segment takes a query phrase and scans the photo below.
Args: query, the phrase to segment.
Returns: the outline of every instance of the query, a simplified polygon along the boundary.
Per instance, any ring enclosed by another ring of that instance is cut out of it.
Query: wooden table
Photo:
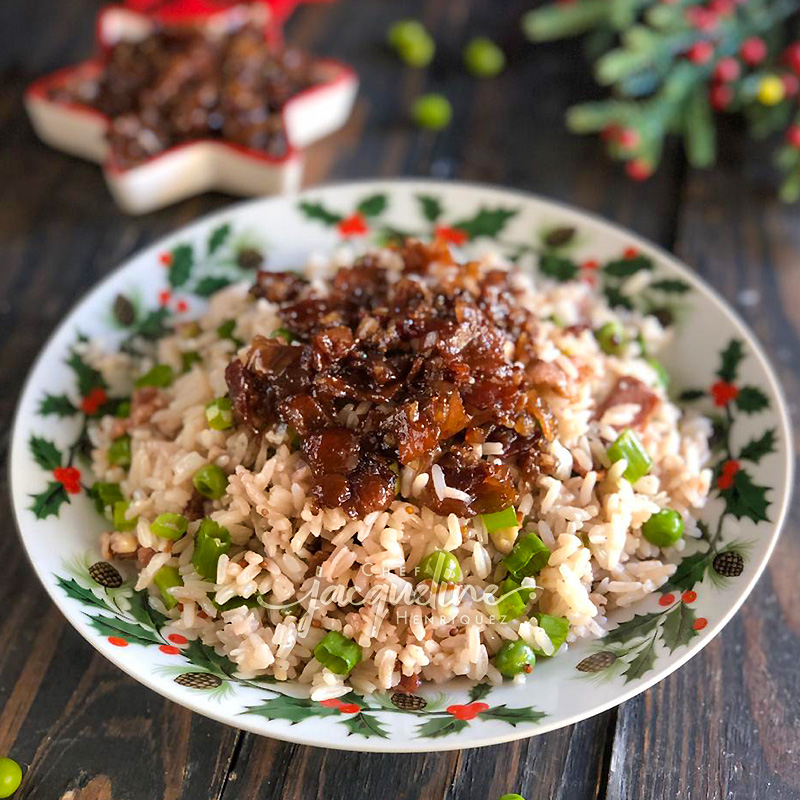
[[[89,54],[97,0],[27,0],[0,5],[0,61],[4,87],[0,100],[0,457],[3,491],[0,500],[0,750],[27,766],[20,797],[38,800],[202,800],[209,798],[362,800],[389,797],[493,800],[505,792],[518,791],[530,800],[751,798],[781,800],[800,799],[800,519],[795,511],[768,569],[741,612],[704,651],[672,677],[614,711],[535,739],[479,750],[411,755],[359,755],[298,746],[245,734],[193,714],[139,685],[98,655],[62,618],[35,579],[13,530],[5,471],[11,417],[24,374],[47,337],[76,299],[130,254],[167,232],[231,200],[208,195],[141,218],[127,217],[114,208],[98,168],[52,151],[36,141],[22,110],[21,93],[30,79]],[[726,130],[719,167],[709,172],[690,172],[676,148],[669,148],[659,174],[644,184],[629,183],[604,157],[598,141],[567,136],[561,120],[567,104],[595,93],[575,43],[536,47],[522,41],[519,16],[531,3],[514,0],[346,0],[299,10],[289,27],[293,43],[352,62],[363,76],[361,98],[347,128],[309,153],[307,182],[401,175],[452,177],[509,185],[576,204],[628,226],[678,254],[714,284],[748,321],[772,357],[795,413],[800,396],[800,212],[777,203],[767,150],[746,141],[739,130]],[[387,24],[402,16],[420,16],[435,33],[441,54],[429,72],[403,69],[383,48]],[[476,33],[493,35],[510,55],[507,73],[493,82],[474,82],[459,69],[459,50],[466,37]],[[454,123],[440,135],[420,133],[404,122],[404,108],[425,89],[442,89],[454,104]]]

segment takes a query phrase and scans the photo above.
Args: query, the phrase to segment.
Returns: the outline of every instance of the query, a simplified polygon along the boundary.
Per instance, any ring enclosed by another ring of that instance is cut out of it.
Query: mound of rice
[[[683,413],[666,395],[642,350],[655,354],[669,335],[655,318],[609,309],[603,298],[583,282],[534,284],[528,276],[514,275],[526,305],[540,320],[537,343],[540,359],[557,364],[576,387],[569,399],[554,393],[546,398],[557,422],[557,435],[547,446],[554,468],[542,473],[517,504],[524,532],[536,532],[551,552],[547,566],[525,585],[536,586],[529,613],[508,623],[499,622],[484,605],[483,589],[499,584],[505,575],[502,558],[479,517],[439,516],[416,500],[430,479],[444,492],[440,474],[401,467],[398,498],[386,509],[355,520],[338,508],[317,508],[310,495],[311,471],[284,425],[258,436],[242,425],[215,431],[206,422],[205,404],[227,393],[225,370],[241,344],[280,328],[276,306],[264,299],[253,300],[244,284],[216,293],[204,315],[136,355],[103,352],[95,343],[84,344],[86,358],[106,378],[110,395],[130,395],[134,379],[156,363],[172,365],[178,378],[168,387],[141,394],[128,421],[106,416],[91,430],[94,473],[99,481],[119,483],[130,504],[128,518],[139,518],[134,530],[104,532],[101,544],[106,558],[128,558],[138,569],[137,589],[151,588],[152,604],[174,620],[174,629],[210,645],[233,661],[243,679],[266,675],[307,684],[314,700],[333,698],[352,689],[365,694],[420,680],[439,682],[458,676],[498,683],[503,679],[491,660],[505,641],[521,639],[547,655],[555,649],[533,612],[565,617],[569,622],[568,642],[605,635],[608,611],[635,603],[661,586],[674,571],[685,541],[662,551],[642,537],[641,526],[658,510],[669,506],[683,516],[687,537],[700,535],[691,512],[704,504],[710,485],[708,419]],[[193,473],[210,462],[228,473],[227,493],[204,512],[231,533],[232,549],[218,560],[216,580],[203,580],[192,567],[193,535],[200,522],[189,522],[189,534],[174,542],[154,535],[149,524],[162,512],[184,513],[193,496]],[[661,401],[638,434],[653,463],[650,473],[632,484],[624,477],[625,461],[611,463],[606,450],[640,410],[629,402],[609,406],[597,419],[596,410],[623,376],[634,376],[652,388]],[[453,553],[461,565],[466,593],[438,592],[435,603],[414,603],[415,566],[435,548]],[[348,676],[335,675],[314,659],[313,649],[328,631],[338,631],[360,644],[364,657]],[[619,356],[605,354],[592,332],[611,320],[621,323],[627,335]],[[163,566],[176,566],[184,584],[170,590],[179,605],[167,610],[152,580]],[[108,463],[108,445],[125,430],[130,434],[132,460],[128,470]],[[328,261],[317,256],[307,269],[317,284],[344,262],[341,253]],[[355,427],[364,408],[350,403],[340,411],[341,425]],[[387,250],[373,255],[391,268],[397,254]],[[180,371],[186,352],[200,355],[188,371]],[[235,319],[232,336],[221,338],[218,327]],[[235,598],[257,598],[266,603],[235,606]],[[485,258],[493,268],[507,268],[498,258]],[[497,458],[490,444],[481,457]]]

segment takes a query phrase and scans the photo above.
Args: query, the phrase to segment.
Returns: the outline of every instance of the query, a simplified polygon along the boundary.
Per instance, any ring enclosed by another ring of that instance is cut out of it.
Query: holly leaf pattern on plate
[[[661,639],[671,654],[678,648],[687,644],[699,634],[692,628],[697,618],[695,612],[686,604],[682,602],[667,614],[661,630]]]
[[[486,683],[480,683],[471,687],[468,693],[470,702],[475,702],[481,700],[488,695],[491,690],[491,686]]]
[[[757,463],[765,456],[770,454],[776,452],[775,444],[777,436],[776,428],[768,429],[760,438],[750,440],[747,444],[744,445],[739,455],[739,459],[748,460]]]
[[[358,204],[357,211],[366,217],[372,217],[377,216],[383,212],[387,205],[387,198],[385,194],[376,194],[365,198]]]
[[[727,512],[739,519],[748,518],[755,522],[768,521],[767,511],[770,504],[766,497],[768,487],[755,484],[746,470],[740,469],[734,476],[731,486],[720,491],[720,495],[725,499]]]
[[[682,560],[668,582],[661,587],[661,591],[672,589],[689,590],[704,579],[706,571],[712,559],[713,553],[702,552],[690,555]]]
[[[625,278],[630,277],[643,270],[653,270],[654,266],[652,260],[645,256],[640,255],[633,257],[614,260],[607,262],[602,270],[609,276],[619,278]]]
[[[190,277],[195,262],[194,257],[194,252],[192,246],[188,244],[179,244],[172,251],[172,257],[169,268],[168,275],[168,279],[169,285],[173,288],[178,288],[186,284]]]
[[[721,355],[721,364],[720,369],[716,373],[720,379],[729,383],[734,381],[737,376],[739,365],[744,358],[743,346],[741,340],[736,339],[732,339]]]
[[[653,283],[649,286],[655,290],[670,294],[685,294],[691,290],[691,285],[679,279],[664,279]]]
[[[109,607],[103,600],[99,598],[89,589],[82,586],[73,579],[66,579],[60,576],[56,576],[58,586],[70,597],[86,605],[102,609],[108,611]]]
[[[43,416],[54,415],[62,418],[74,415],[78,411],[66,394],[53,395],[46,392],[40,402],[38,413]]]
[[[424,217],[428,222],[435,223],[441,216],[443,212],[443,208],[441,203],[438,198],[430,195],[416,195],[421,210]]]
[[[623,674],[626,683],[640,678],[648,672],[654,667],[655,657],[655,636],[647,641],[645,645],[629,663]]]
[[[349,731],[348,735],[357,735],[367,738],[376,737],[385,739],[389,737],[389,731],[377,717],[371,714],[362,711],[353,715],[345,717],[342,722]]]
[[[496,237],[502,232],[510,219],[517,215],[519,209],[488,209],[483,207],[472,217],[453,223],[451,227],[458,229],[466,233],[469,239],[474,239],[482,236],[489,237]]]
[[[328,226],[332,226],[338,224],[343,218],[341,215],[330,211],[320,203],[304,201],[299,204],[299,208],[307,218],[319,221]]]
[[[161,640],[156,634],[144,628],[136,622],[131,622],[126,620],[99,615],[94,616],[87,614],[91,625],[102,637],[118,637],[132,643],[147,645],[152,644],[160,644]]]
[[[748,414],[756,413],[769,407],[769,400],[762,390],[757,387],[748,385],[741,388],[736,399],[736,404],[739,410]]]
[[[29,441],[29,445],[32,456],[39,466],[46,471],[51,472],[61,466],[62,460],[62,455],[53,442],[38,436],[32,435]]]
[[[339,713],[338,708],[329,708],[307,698],[297,698],[287,695],[280,695],[255,706],[248,707],[246,712],[262,716],[270,720],[283,719],[295,724],[311,717],[322,717],[331,716]]]
[[[149,601],[149,594],[145,591],[135,591],[129,599],[130,605],[129,613],[143,626],[156,631],[160,630],[170,619],[160,612],[153,608]]]
[[[620,643],[629,641],[649,634],[657,625],[661,617],[661,612],[654,612],[635,616],[631,619],[621,623],[614,629],[607,634],[605,638],[605,643]]]
[[[85,398],[94,388],[106,388],[106,383],[99,372],[85,362],[79,353],[72,351],[66,362],[75,374],[78,384],[78,389],[81,396]]]
[[[565,282],[573,279],[579,273],[579,267],[572,259],[564,257],[551,253],[546,253],[540,256],[539,263],[539,269],[541,273],[560,282]]]
[[[59,482],[51,481],[43,492],[37,494],[29,495],[34,501],[30,509],[38,519],[45,519],[51,515],[58,516],[62,504],[70,502],[69,497],[63,485]]]
[[[545,713],[537,711],[531,707],[508,707],[504,704],[489,709],[478,714],[481,719],[502,721],[514,727],[518,724],[525,722],[533,723],[539,721],[547,715]]]
[[[233,281],[226,277],[218,276],[207,276],[198,281],[194,289],[194,293],[201,297],[209,297],[218,291],[225,288],[230,285]]]
[[[225,242],[228,239],[231,232],[231,224],[225,223],[212,230],[208,238],[207,248],[209,255],[214,254]]]
[[[420,738],[438,738],[452,734],[462,730],[468,726],[468,722],[449,715],[445,717],[435,717],[417,727],[417,733]]]

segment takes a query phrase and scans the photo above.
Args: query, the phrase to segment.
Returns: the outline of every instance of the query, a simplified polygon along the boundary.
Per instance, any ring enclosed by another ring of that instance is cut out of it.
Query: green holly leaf
[[[481,700],[489,694],[492,687],[486,683],[480,683],[471,687],[469,691],[469,696],[470,702],[475,702]]]
[[[137,328],[136,335],[137,335],[149,341],[155,341],[171,333],[171,329],[165,324],[170,315],[169,309],[162,307],[148,313]]]
[[[382,213],[385,209],[387,205],[387,198],[385,194],[377,194],[364,198],[358,205],[356,210],[366,217],[373,217]]]
[[[770,503],[766,498],[766,494],[769,488],[754,483],[746,470],[740,469],[734,476],[732,486],[719,492],[725,501],[727,512],[739,519],[746,517],[755,522],[768,521],[767,513]]]
[[[108,605],[104,601],[100,599],[89,589],[82,586],[73,579],[66,579],[56,575],[56,579],[59,586],[68,596],[86,605],[102,609],[106,611],[110,610]]]
[[[608,284],[603,288],[603,293],[608,303],[611,308],[622,307],[628,309],[633,309],[633,304],[630,298],[623,294],[617,286]]]
[[[458,222],[454,222],[451,227],[456,228],[466,233],[469,239],[474,239],[482,236],[489,237],[497,237],[507,225],[508,221],[519,213],[519,209],[489,209],[482,207],[474,216]]]
[[[418,738],[440,738],[460,731],[468,726],[467,721],[458,719],[448,714],[446,717],[435,717],[417,727]]]
[[[440,218],[443,212],[443,208],[441,203],[438,198],[430,195],[415,195],[418,201],[423,215],[427,221],[434,223]]]
[[[192,269],[194,265],[194,254],[192,246],[188,244],[181,244],[172,249],[172,258],[168,272],[168,279],[169,285],[173,288],[177,288],[186,284],[190,277]]]
[[[412,234],[391,226],[382,226],[375,231],[378,242],[380,246],[397,245],[402,245],[405,240],[412,237]]]
[[[83,398],[90,393],[93,388],[106,388],[106,384],[100,372],[87,364],[78,352],[72,351],[65,363],[74,371],[78,384],[79,393]]]
[[[776,452],[775,444],[776,442],[776,428],[768,429],[759,439],[753,439],[744,445],[739,455],[739,459],[748,460],[757,463],[766,455]]]
[[[702,582],[713,557],[713,553],[702,552],[688,556],[682,560],[668,582],[661,587],[662,591],[676,589],[684,591],[691,589],[698,583]]]
[[[32,456],[40,467],[46,471],[51,472],[62,465],[62,455],[53,442],[43,438],[32,435],[29,441],[29,445]]]
[[[195,666],[223,678],[231,678],[237,669],[237,665],[225,656],[220,655],[210,646],[203,643],[199,640],[192,640],[182,651],[182,655]]]
[[[328,226],[333,226],[339,223],[344,218],[340,215],[329,211],[320,203],[316,203],[304,201],[299,204],[299,208],[306,217],[310,219],[319,221]]]
[[[376,716],[364,712],[360,712],[342,719],[342,723],[348,728],[348,736],[353,735],[357,735],[367,738],[376,737],[385,739],[389,737],[389,731],[380,721]]]
[[[208,276],[198,281],[194,288],[194,293],[201,297],[208,297],[232,284],[232,280],[226,277],[218,276],[220,277]]]
[[[334,715],[339,713],[336,708],[329,708],[307,698],[297,698],[286,695],[280,695],[258,705],[248,707],[246,712],[262,716],[270,720],[283,719],[295,724],[312,717],[325,717]]]
[[[691,285],[679,279],[665,279],[651,283],[651,288],[669,294],[685,294],[691,290]]]
[[[504,705],[500,705],[478,713],[479,717],[486,720],[496,720],[505,722],[514,727],[519,724],[525,722],[537,722],[547,716],[545,713],[537,711],[531,707],[522,707],[510,708]]]
[[[738,369],[740,362],[744,359],[743,345],[741,341],[737,339],[732,339],[726,348],[721,354],[721,365],[716,374],[723,380],[730,383],[734,381],[738,373]]]
[[[743,412],[749,414],[759,412],[769,407],[769,400],[765,394],[757,387],[748,385],[741,388],[736,399],[736,406]]]
[[[29,495],[34,501],[30,508],[38,519],[44,519],[52,515],[58,516],[61,505],[65,502],[70,503],[69,497],[63,485],[59,482],[49,482],[46,490],[38,494]]]
[[[559,256],[552,253],[543,253],[539,259],[539,269],[543,274],[560,282],[565,282],[574,279],[579,271],[578,265],[571,259]]]
[[[608,276],[619,278],[625,278],[630,277],[643,270],[652,270],[654,267],[652,260],[645,256],[640,255],[633,257],[614,260],[608,262],[603,266],[603,270]]]
[[[228,238],[231,232],[231,226],[226,223],[214,229],[209,236],[207,246],[209,255],[215,253],[225,242]]]
[[[38,413],[43,416],[54,415],[62,418],[74,415],[77,411],[77,409],[65,394],[57,395],[52,395],[46,392],[44,396],[40,401]]]
[[[705,390],[699,389],[688,389],[682,391],[678,396],[678,400],[681,402],[689,402],[694,401],[706,396]]]
[[[158,631],[168,623],[169,618],[151,606],[148,591],[135,591],[129,599],[130,605],[129,613],[136,619],[139,624],[154,631]]]
[[[103,637],[119,637],[129,642],[146,645],[153,644],[161,644],[162,640],[157,635],[136,623],[121,619],[104,616],[93,616],[86,614],[89,618],[91,626]]]
[[[614,629],[607,634],[605,638],[605,643],[624,643],[647,635],[657,626],[662,614],[658,612],[634,616],[632,619],[621,623]]]
[[[693,609],[681,601],[667,616],[661,630],[661,637],[664,644],[671,653],[680,647],[688,644],[691,640],[700,634],[692,628],[697,618]]]
[[[626,683],[640,678],[653,668],[655,660],[655,638],[653,636],[637,654],[635,658],[629,663],[623,674]]]

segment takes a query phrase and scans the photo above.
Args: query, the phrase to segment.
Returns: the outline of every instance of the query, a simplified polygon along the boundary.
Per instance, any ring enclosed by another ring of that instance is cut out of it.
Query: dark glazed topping
[[[201,139],[220,139],[277,157],[285,156],[288,145],[280,112],[290,97],[313,84],[308,58],[294,50],[277,51],[266,43],[262,28],[250,23],[225,34],[211,32],[200,27],[170,27],[155,31],[140,42],[122,41],[111,48],[100,78],[52,90],[52,99],[87,103],[112,119],[109,132],[112,160],[121,167],[131,166],[180,143]]]
[[[543,368],[534,350],[535,316],[522,306],[505,270],[483,268],[476,262],[456,265],[446,245],[411,242],[399,249],[403,267],[389,270],[374,256],[366,256],[331,277],[326,295],[315,293],[303,279],[291,273],[260,273],[251,293],[279,304],[282,324],[296,339],[255,337],[244,361],[236,359],[225,373],[236,419],[258,433],[282,421],[296,431],[314,476],[313,496],[321,507],[343,507],[352,517],[387,508],[395,497],[399,464],[412,465],[422,473],[438,463],[449,487],[465,493],[469,499],[438,496],[430,479],[420,501],[437,512],[468,516],[500,510],[518,500],[518,486],[533,480],[542,464],[541,443],[554,434],[552,418],[540,395],[543,390],[566,392],[566,376]],[[487,442],[501,443],[503,456],[478,457],[473,446]]]

